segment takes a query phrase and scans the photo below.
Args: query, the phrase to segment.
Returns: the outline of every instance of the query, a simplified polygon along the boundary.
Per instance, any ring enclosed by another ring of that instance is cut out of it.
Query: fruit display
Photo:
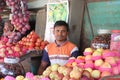
[[[50,80],[92,80],[91,75],[89,71],[85,70],[82,68],[78,66],[70,67],[69,67],[65,65],[62,66],[58,64],[54,64],[50,66],[46,68],[46,69],[43,73],[41,76],[40,74],[41,78],[48,78]]]
[[[28,49],[22,46],[23,45],[15,44],[10,44],[3,41],[0,41],[0,61],[3,61],[4,57],[11,57],[9,56],[14,57],[19,57],[23,55],[27,52]]]
[[[31,31],[27,36],[22,38],[18,43],[19,44],[25,47],[29,50],[35,49],[38,50],[43,50],[44,48],[48,43],[48,41],[45,41],[38,36],[35,32],[36,31]]]
[[[7,76],[3,79],[6,80],[93,80],[91,77],[90,73],[86,70],[82,70],[84,69],[78,67],[78,66],[73,67],[61,66],[58,64],[54,64],[50,66],[46,68],[46,69],[43,73],[42,75],[33,75],[33,73],[29,72],[26,73],[25,77],[21,75],[15,77],[9,76]]]
[[[11,9],[11,18],[10,16],[11,20],[11,23],[14,27],[14,31],[12,31],[5,36],[9,36],[6,38],[10,39],[7,41],[10,43],[16,42],[21,39],[18,39],[23,35],[25,35],[26,31],[29,30],[30,30],[30,26],[28,20],[29,22],[29,18],[30,14],[27,9],[27,1],[25,0],[4,0],[6,1],[6,5]]]
[[[107,34],[109,33],[105,34],[102,34],[96,35],[93,39],[91,43],[91,47],[95,49],[100,48],[106,49],[110,49],[110,46],[111,34]]]
[[[66,66],[73,67],[77,65],[78,66],[84,69],[85,70],[89,71],[91,75],[91,77],[95,79],[96,80],[98,80],[105,76],[109,76],[116,75],[120,74],[120,68],[119,70],[120,66],[120,56],[119,52],[110,50],[111,49],[105,49],[105,50],[101,48],[95,49],[90,48],[86,48],[83,53],[85,55],[83,56],[79,56],[76,58],[73,57],[69,58],[68,63],[67,61]]]
[[[6,77],[7,75],[15,77],[19,75],[24,75],[25,73],[24,69],[21,63],[20,64],[20,59],[17,57],[5,57],[4,60],[4,62],[0,62],[0,67],[1,65],[0,70],[0,78]]]

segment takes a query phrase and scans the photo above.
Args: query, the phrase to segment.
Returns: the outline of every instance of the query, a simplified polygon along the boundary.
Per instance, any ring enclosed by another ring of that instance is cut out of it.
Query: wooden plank
[[[46,7],[43,9],[38,11],[37,15],[36,16],[36,24],[35,31],[39,36],[40,37],[43,39],[44,39],[45,32],[46,24]]]
[[[70,40],[71,41],[77,45],[79,48],[80,46],[80,39],[81,31],[82,23],[83,19],[82,21],[84,6],[84,0],[72,0],[70,3],[70,13],[69,18],[70,32],[69,36]]]

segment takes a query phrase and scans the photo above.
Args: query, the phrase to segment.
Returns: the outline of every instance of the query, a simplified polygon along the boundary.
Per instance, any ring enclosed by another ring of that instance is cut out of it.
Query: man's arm
[[[80,55],[79,51],[77,47],[73,48],[73,50],[71,52],[71,56],[69,57],[76,57],[76,59],[78,55],[79,56]]]
[[[48,62],[42,61],[41,62],[38,72],[39,75],[42,75],[43,71],[47,68],[48,64]]]
[[[39,75],[40,73],[40,76],[47,67],[48,66],[50,65],[50,62],[48,54],[46,50],[43,50],[43,53],[40,66],[38,72]]]

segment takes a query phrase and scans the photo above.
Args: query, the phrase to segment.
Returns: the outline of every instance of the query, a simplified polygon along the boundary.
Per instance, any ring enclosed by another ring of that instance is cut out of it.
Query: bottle
[[[112,32],[111,37],[110,50],[112,50],[120,52],[120,30],[113,30],[112,29],[111,34]]]
[[[10,76],[11,76],[15,77],[19,75],[23,75],[24,77],[25,71],[22,65],[19,61],[20,59],[16,57],[5,57],[4,60],[4,62],[0,63],[0,78],[3,78],[9,75]]]

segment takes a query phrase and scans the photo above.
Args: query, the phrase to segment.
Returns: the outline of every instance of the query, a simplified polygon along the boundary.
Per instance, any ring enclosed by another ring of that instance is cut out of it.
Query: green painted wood
[[[89,3],[88,6],[90,16],[93,27],[96,31],[96,29],[102,29],[100,28],[105,29],[111,29],[109,30],[116,29],[120,29],[120,0],[119,1],[115,1],[103,2]]]
[[[100,29],[106,29],[111,30],[116,29],[120,29],[120,0],[114,0],[114,1],[98,2],[94,2],[88,3],[87,7],[88,5],[88,7],[90,18],[92,25],[94,33],[94,35],[97,35],[97,31]],[[90,43],[93,38],[90,26],[90,22],[88,18],[87,11],[85,13],[84,19],[84,23],[83,27],[84,31],[84,35],[88,42],[89,45]]]

